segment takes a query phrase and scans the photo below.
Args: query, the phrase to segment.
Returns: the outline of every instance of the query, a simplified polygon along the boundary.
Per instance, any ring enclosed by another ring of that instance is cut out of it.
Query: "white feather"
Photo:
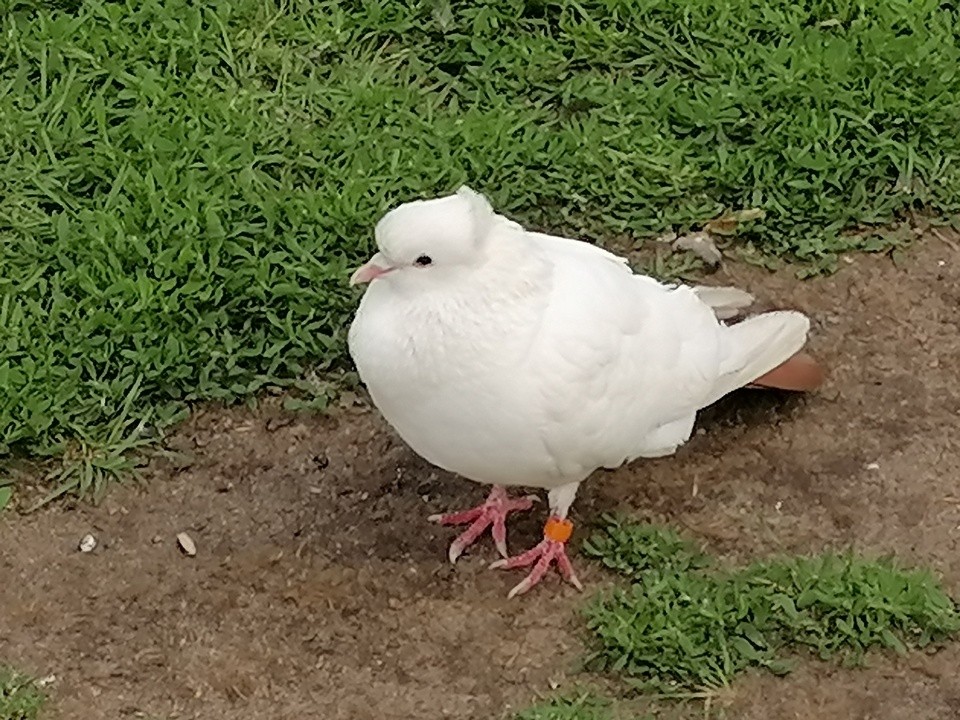
[[[730,319],[739,315],[744,310],[753,304],[755,300],[751,294],[736,288],[730,287],[699,286],[694,289],[701,301],[713,308],[715,315],[722,320]]]

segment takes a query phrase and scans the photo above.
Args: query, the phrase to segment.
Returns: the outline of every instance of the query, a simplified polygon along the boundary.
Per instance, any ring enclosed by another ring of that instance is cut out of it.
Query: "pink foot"
[[[442,525],[451,525],[470,524],[470,527],[454,540],[450,545],[448,555],[450,562],[454,563],[467,547],[476,542],[486,529],[492,525],[491,532],[496,548],[503,557],[508,557],[505,520],[510,512],[529,510],[538,498],[531,496],[520,498],[510,498],[503,486],[494,486],[485,502],[481,505],[465,511],[453,513],[432,515],[427,519]]]
[[[518,556],[497,561],[491,564],[491,568],[510,569],[534,565],[528,576],[508,592],[508,598],[525,593],[541,581],[554,561],[562,578],[580,590],[584,589],[574,571],[565,549],[566,542],[572,533],[573,524],[568,520],[551,516],[544,527],[544,538],[537,546]]]

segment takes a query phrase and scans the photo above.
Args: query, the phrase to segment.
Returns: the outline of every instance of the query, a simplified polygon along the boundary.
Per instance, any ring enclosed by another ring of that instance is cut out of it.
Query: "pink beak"
[[[351,277],[349,282],[351,286],[368,283],[394,270],[394,268],[386,265],[381,255],[377,253],[365,264],[357,269]]]

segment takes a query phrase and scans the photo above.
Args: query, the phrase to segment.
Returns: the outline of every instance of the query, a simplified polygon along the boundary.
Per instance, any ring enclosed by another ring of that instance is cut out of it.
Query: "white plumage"
[[[740,290],[669,285],[633,273],[625,261],[591,244],[528,231],[494,212],[485,198],[464,187],[451,196],[405,204],[388,213],[375,228],[379,254],[355,275],[355,281],[371,281],[348,334],[351,354],[376,406],[404,440],[428,461],[476,482],[499,486],[532,486],[549,490],[552,513],[564,519],[578,484],[599,468],[613,468],[635,458],[668,455],[689,439],[697,411],[778,366],[802,349],[810,321],[798,312],[771,312],[728,326],[722,323],[753,300]]]

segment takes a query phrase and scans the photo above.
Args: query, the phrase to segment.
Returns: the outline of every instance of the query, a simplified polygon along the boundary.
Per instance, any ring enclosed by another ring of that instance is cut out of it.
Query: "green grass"
[[[790,671],[790,654],[805,650],[822,659],[838,656],[849,662],[860,662],[868,649],[882,647],[901,652],[947,638],[960,630],[960,612],[929,572],[903,569],[889,559],[869,560],[849,555],[787,558],[759,561],[737,570],[701,567],[701,555],[669,531],[612,520],[585,547],[585,551],[630,580],[630,587],[610,592],[592,603],[585,612],[594,647],[590,665],[619,675],[641,689],[679,696],[728,685],[737,674],[750,667],[762,667],[779,674]]]
[[[831,268],[843,250],[883,248],[888,241],[866,234],[844,235],[842,228],[895,221],[917,206],[942,219],[957,212],[960,201],[960,90],[958,13],[932,1],[606,0],[445,2],[273,0],[0,0],[0,454],[67,455],[58,490],[92,493],[126,469],[125,453],[181,417],[191,401],[249,398],[266,385],[294,387],[308,406],[321,407],[333,390],[330,379],[345,368],[344,331],[357,298],[345,285],[349,268],[370,251],[372,225],[389,205],[418,196],[449,191],[464,181],[489,194],[498,208],[540,228],[639,241],[672,227],[683,230],[730,210],[761,208],[766,214],[731,242],[754,261],[787,255],[813,271]]]
[[[0,666],[0,720],[36,720],[44,701],[43,695],[31,681],[8,668]]]
[[[614,720],[610,708],[610,702],[591,694],[582,694],[571,698],[558,698],[538,704],[515,715],[513,720]]]

